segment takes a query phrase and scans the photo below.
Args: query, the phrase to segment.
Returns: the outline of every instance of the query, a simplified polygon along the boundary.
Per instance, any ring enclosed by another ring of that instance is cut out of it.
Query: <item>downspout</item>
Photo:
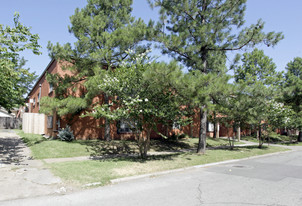
[[[40,106],[41,92],[41,86],[43,85],[39,84],[39,98],[38,96],[39,100],[39,113],[40,111]]]

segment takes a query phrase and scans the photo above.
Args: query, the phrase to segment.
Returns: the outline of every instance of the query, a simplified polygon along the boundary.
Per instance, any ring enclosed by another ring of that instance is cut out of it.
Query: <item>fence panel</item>
[[[22,128],[25,134],[26,133],[41,134],[45,134],[45,116],[44,114],[32,113],[24,113],[23,115]]]

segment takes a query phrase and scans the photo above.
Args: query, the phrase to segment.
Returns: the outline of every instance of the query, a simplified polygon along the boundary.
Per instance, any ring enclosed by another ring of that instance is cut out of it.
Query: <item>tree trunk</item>
[[[220,129],[220,125],[219,122],[217,122],[216,127],[216,138],[219,138],[220,137],[219,133]]]
[[[261,123],[259,126],[259,146],[257,147],[262,148],[263,143],[262,139],[261,130]]]
[[[239,143],[241,139],[241,129],[239,125],[237,128],[237,139]]]
[[[207,116],[206,105],[202,105],[200,109],[200,126],[199,137],[199,141],[197,151],[197,153],[201,153],[204,154],[206,149],[206,138],[207,120]],[[202,73],[207,74],[207,65],[208,67],[207,60],[207,54],[208,56],[207,50],[203,50],[201,53],[202,63],[203,67],[201,71]],[[206,6],[206,2],[205,1],[203,6],[207,7]],[[205,23],[205,19],[204,20],[203,18],[202,23]]]
[[[213,122],[214,126],[213,136],[214,140],[216,137],[217,129],[216,131],[217,124],[214,120],[214,124]]]
[[[205,105],[200,108],[200,126],[199,137],[199,141],[197,151],[197,153],[201,153],[204,154],[206,149],[206,136],[207,120],[207,114],[206,107]]]
[[[213,118],[214,131],[213,132],[213,138],[215,139],[217,135],[217,128],[216,130],[217,126],[216,117],[216,113],[214,110],[213,115],[214,115]]]
[[[105,129],[104,136],[106,141],[110,141],[111,140],[110,133],[110,123],[108,119],[106,117],[105,119]],[[104,95],[104,103],[107,104],[109,103],[109,98],[105,93]]]
[[[299,131],[298,140],[298,142],[302,142],[302,131]]]
[[[144,149],[144,157],[146,158],[147,157],[147,153],[150,147],[150,141],[151,129],[148,129],[147,133],[147,137]]]
[[[140,155],[142,159],[146,159],[147,157],[147,153],[150,147],[150,141],[151,129],[147,129],[147,137],[145,137],[144,138],[143,133],[141,135],[138,144],[139,142],[139,147]]]

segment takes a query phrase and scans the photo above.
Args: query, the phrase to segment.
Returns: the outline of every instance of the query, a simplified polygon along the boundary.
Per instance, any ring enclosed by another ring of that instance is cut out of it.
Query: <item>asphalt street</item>
[[[65,195],[54,195],[0,202],[0,205],[96,205],[124,205],[128,206],[141,205],[147,206],[162,205],[185,206],[190,205],[195,206],[200,205],[204,206],[221,205],[253,205],[278,206],[289,205],[298,206],[302,205],[302,147],[296,147],[296,151],[245,160],[203,168],[198,168],[162,175],[136,179],[102,187],[86,190]]]

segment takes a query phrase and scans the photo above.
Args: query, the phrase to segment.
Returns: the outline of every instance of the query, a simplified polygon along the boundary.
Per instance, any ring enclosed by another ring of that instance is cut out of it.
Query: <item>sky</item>
[[[19,12],[20,16],[20,21],[22,24],[32,28],[31,31],[38,34],[40,38],[39,43],[42,47],[41,51],[42,55],[34,55],[30,52],[24,52],[21,54],[27,61],[26,67],[29,67],[31,72],[35,72],[40,76],[51,60],[48,54],[47,46],[48,41],[62,44],[75,41],[73,35],[68,32],[68,25],[70,25],[69,17],[74,14],[75,8],[83,8],[86,4],[87,0],[0,0],[0,24],[13,26],[13,17],[15,12]],[[302,57],[302,28],[301,24],[302,16],[302,0],[248,0],[246,13],[245,17],[246,21],[246,26],[256,23],[260,18],[265,22],[264,31],[267,32],[274,31],[283,33],[285,37],[278,45],[273,48],[262,45],[256,47],[260,49],[263,49],[266,55],[273,59],[278,71],[283,71],[287,63],[291,61],[296,57]],[[147,22],[151,18],[156,19],[157,15],[156,11],[150,9],[146,0],[134,0],[133,7],[133,16],[141,18]],[[231,60],[234,53],[230,53],[229,58]],[[163,59],[169,59],[165,57]]]

